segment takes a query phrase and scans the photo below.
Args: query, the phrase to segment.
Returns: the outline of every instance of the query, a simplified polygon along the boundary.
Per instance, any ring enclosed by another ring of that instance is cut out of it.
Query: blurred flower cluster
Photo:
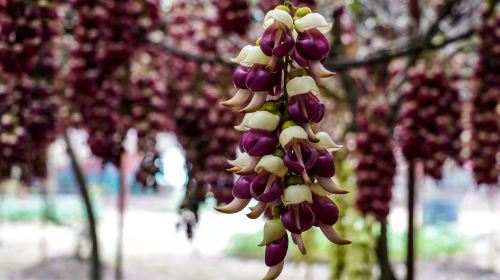
[[[218,98],[230,94],[231,89],[227,86],[231,81],[225,78],[228,70],[219,65],[199,64],[173,56],[167,58],[170,66],[168,81],[168,93],[170,105],[175,119],[175,131],[178,139],[186,153],[187,166],[190,176],[187,186],[187,191],[182,208],[196,212],[199,203],[205,200],[209,193],[213,195],[218,203],[226,203],[231,200],[232,176],[224,170],[229,167],[224,158],[234,156],[237,147],[238,135],[231,127],[240,119],[237,114],[228,109],[218,105]],[[174,42],[183,50],[193,53],[208,55],[219,55],[233,52],[232,44],[225,44],[220,38],[222,30],[210,11],[208,4],[197,1],[176,1],[168,14],[167,42]]]
[[[47,174],[46,163],[48,146],[56,137],[58,126],[60,98],[55,82],[57,76],[59,56],[58,50],[59,36],[62,32],[62,22],[58,12],[62,2],[55,0],[49,1],[45,0],[29,1],[14,0],[0,2],[0,151],[0,180],[10,176],[12,166],[17,166],[21,170],[20,179],[27,182],[34,178],[45,178]]]
[[[359,132],[356,136],[356,157],[357,161],[356,170],[357,184],[358,188],[356,205],[363,214],[372,213],[380,220],[384,220],[389,213],[392,194],[393,179],[396,172],[396,164],[393,152],[392,138],[388,127],[389,109],[386,102],[382,100],[370,100],[364,99],[360,102],[357,115]]]
[[[397,131],[397,137],[404,156],[409,160],[422,160],[424,173],[438,179],[442,177],[442,169],[444,162],[449,158],[460,162],[461,145],[460,136],[462,132],[461,119],[462,104],[458,93],[442,69],[437,69],[426,71],[418,69],[413,72],[409,78],[410,86],[403,94],[403,104],[398,118]]]
[[[472,128],[470,145],[471,153],[470,158],[472,161],[474,174],[478,184],[496,184],[498,181],[499,168],[498,159],[500,148],[500,130],[498,105],[500,102],[500,74],[498,68],[498,62],[500,59],[500,16],[496,13],[489,14],[483,11],[482,18],[482,22],[478,31],[480,42],[478,48],[479,61],[476,70],[476,77],[479,84],[473,94],[472,101],[472,110],[470,118]]]
[[[77,125],[83,126],[89,133],[89,144],[93,153],[104,160],[118,166],[123,152],[122,144],[128,129],[134,128],[138,131],[140,153],[154,153],[154,139],[157,132],[170,127],[168,119],[161,113],[166,103],[166,77],[167,66],[162,53],[150,48],[140,47],[145,44],[149,34],[160,28],[160,15],[159,2],[150,0],[104,1],[76,1],[70,3],[76,12],[72,28],[75,41],[71,53],[67,78],[68,87],[67,96],[78,113],[74,119]]]
[[[250,6],[247,0],[217,0],[213,1],[216,6],[218,15],[218,24],[223,32],[233,32],[240,35],[244,35],[247,31],[250,25],[251,19],[251,15]]]

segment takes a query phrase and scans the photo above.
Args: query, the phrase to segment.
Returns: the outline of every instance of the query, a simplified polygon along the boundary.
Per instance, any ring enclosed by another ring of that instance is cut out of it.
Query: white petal
[[[317,28],[322,34],[326,34],[330,31],[332,27],[332,23],[328,23],[325,18],[321,14],[315,13],[310,13],[299,19],[295,20],[294,24],[298,32],[303,32],[309,29],[313,28]]]
[[[246,45],[246,46],[242,48],[237,56],[238,57],[232,58],[231,57],[231,61],[236,63],[240,63],[242,61],[247,57],[250,50],[250,49],[255,46],[250,45]]]
[[[235,166],[242,167],[247,165],[250,161],[250,156],[246,153],[239,153],[236,158],[236,159],[227,161],[230,165]]]
[[[289,185],[284,191],[282,199],[285,206],[292,204],[298,204],[304,202],[313,203],[312,194],[310,188],[305,185]]]
[[[253,113],[246,113],[242,121],[239,125],[234,127],[236,131],[246,131],[250,128],[247,127],[248,122],[250,118]]]
[[[256,111],[249,117],[248,122],[246,126],[251,129],[262,129],[268,131],[274,131],[277,127],[280,121],[280,117],[267,111]]]
[[[255,169],[257,173],[259,173],[263,170],[275,174],[280,177],[281,177],[285,176],[288,170],[283,161],[283,159],[277,156],[271,155],[264,155],[260,160]]]
[[[239,62],[241,65],[249,67],[253,66],[254,64],[258,64],[267,65],[271,59],[271,57],[265,55],[262,51],[260,47],[261,46],[249,46],[251,47],[247,49],[246,54]]]
[[[263,239],[259,246],[263,246],[279,239],[285,234],[286,234],[286,230],[282,223],[280,219],[273,219],[267,221],[264,226],[264,230]]]
[[[320,196],[329,196],[332,194],[328,192],[319,185],[319,183],[313,183],[310,188],[313,193]]]
[[[332,152],[340,150],[343,146],[335,143],[329,134],[325,132],[320,132],[316,133],[316,135],[320,140],[319,142],[315,143],[311,142],[310,145],[315,148],[318,149],[326,149],[331,152]]]
[[[308,137],[306,132],[301,126],[297,126],[295,125],[285,129],[281,132],[279,137],[279,141],[282,147],[286,147],[287,144],[295,138],[296,139],[308,139]]]
[[[317,94],[319,93],[319,90],[313,78],[309,76],[302,76],[300,77],[296,77],[292,79],[288,82],[286,86],[287,92],[289,96],[293,96],[307,93],[311,91]]]
[[[267,13],[264,19],[264,26],[263,24],[264,29],[266,29],[270,26],[276,21],[283,23],[290,30],[293,26],[293,20],[290,14],[285,11],[278,9],[273,9]]]

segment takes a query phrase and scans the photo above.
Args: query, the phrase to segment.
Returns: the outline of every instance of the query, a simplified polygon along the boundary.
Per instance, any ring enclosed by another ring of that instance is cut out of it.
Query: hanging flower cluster
[[[270,269],[264,279],[275,279],[282,271],[288,246],[288,231],[302,253],[306,252],[301,234],[314,226],[319,227],[330,241],[339,244],[350,243],[338,235],[332,227],[338,220],[338,208],[328,195],[347,193],[337,186],[333,179],[335,168],[332,152],[341,149],[326,132],[317,132],[315,127],[323,118],[326,108],[320,101],[317,83],[333,74],[320,65],[329,50],[329,43],[325,35],[332,27],[321,14],[313,13],[308,7],[298,8],[280,5],[266,14],[264,21],[264,33],[254,46],[245,46],[233,61],[239,64],[233,75],[233,82],[238,91],[231,99],[221,103],[226,106],[238,108],[242,112],[246,113],[241,123],[234,129],[243,132],[239,147],[240,153],[236,159],[229,161],[232,166],[229,170],[239,176],[234,184],[232,192],[234,197],[232,203],[215,209],[224,213],[235,213],[243,210],[253,198],[258,202],[250,208],[249,218],[256,219],[266,212],[272,212],[272,218],[265,223],[263,240],[260,245],[266,247],[265,260]]]
[[[359,131],[356,137],[356,157],[357,161],[356,172],[358,190],[356,204],[359,210],[364,214],[373,213],[379,220],[385,220],[389,212],[392,194],[391,189],[393,185],[393,179],[396,172],[396,164],[394,156],[390,133],[388,127],[389,110],[386,103],[377,101],[363,99],[360,103],[358,109],[357,120]]]
[[[234,113],[229,110],[217,106],[218,95],[217,90],[213,87],[206,85],[196,98],[188,95],[182,98],[175,113],[177,124],[176,130],[177,136],[186,153],[186,157],[191,166],[191,172],[193,179],[197,186],[196,194],[199,201],[203,201],[208,192],[212,192],[219,203],[227,203],[232,199],[231,195],[232,177],[224,170],[229,167],[225,160],[225,156],[229,156],[234,155],[238,139],[237,133],[231,129],[237,117]]]
[[[15,0],[0,2],[0,84],[0,129],[0,169],[5,177],[9,176],[11,166],[16,166],[20,168],[22,181],[28,182],[35,177],[42,178],[47,176],[46,155],[49,144],[55,139],[58,128],[58,109],[60,100],[55,87],[59,55],[56,50],[59,36],[62,30],[62,23],[57,12],[61,1],[21,1]]]
[[[216,6],[218,15],[218,24],[224,32],[232,32],[240,35],[244,35],[248,29],[250,25],[251,19],[251,13],[249,4],[247,0],[217,0],[213,2]]]
[[[150,47],[146,47],[138,49],[132,58],[130,69],[130,79],[131,85],[129,95],[125,96],[126,101],[124,102],[128,112],[126,116],[127,127],[133,127],[137,131],[138,141],[138,150],[143,154],[142,160],[136,175],[136,180],[146,187],[157,187],[157,182],[154,177],[160,170],[159,166],[160,162],[160,156],[156,148],[156,138],[159,133],[169,131],[173,131],[175,124],[168,114],[164,114],[168,104],[167,97],[167,81],[168,77],[167,73],[168,69],[166,64],[167,60],[165,55],[158,49]]]
[[[473,94],[472,101],[472,111],[470,117],[471,125],[472,129],[470,147],[470,158],[473,164],[473,171],[478,184],[494,184],[498,183],[499,165],[497,161],[500,149],[500,130],[498,106],[500,102],[500,75],[498,71],[498,63],[500,56],[498,49],[500,48],[500,39],[498,35],[500,30],[500,17],[496,14],[490,15],[484,11],[482,18],[482,23],[478,31],[481,40],[478,49],[479,61],[476,70],[476,78],[480,83]]]
[[[212,193],[218,203],[226,203],[231,200],[232,176],[224,170],[229,167],[224,158],[234,156],[238,141],[238,134],[231,128],[239,119],[239,115],[226,108],[217,106],[218,99],[230,91],[227,87],[228,79],[224,79],[227,69],[216,65],[199,65],[173,56],[168,58],[171,66],[169,70],[169,98],[171,109],[175,112],[176,128],[176,134],[186,153],[190,177],[187,187],[189,188],[183,207],[196,212],[197,204],[205,200],[208,193]],[[231,52],[230,46],[221,44],[220,36],[223,32],[215,20],[207,14],[208,8],[203,3],[196,1],[176,1],[169,12],[167,41],[176,43],[181,49],[194,53],[198,53],[206,55],[214,55]]]
[[[152,91],[136,90],[145,85],[136,84],[134,89],[131,80],[131,67],[135,52],[142,51],[140,47],[145,41],[149,33],[157,29],[160,23],[159,1],[128,0],[124,1],[109,0],[103,1],[88,1],[78,0],[72,2],[72,8],[78,12],[75,16],[73,27],[75,43],[71,53],[67,96],[79,114],[77,121],[86,128],[89,133],[89,138],[88,142],[93,153],[105,161],[118,165],[123,151],[122,143],[128,129],[136,125],[127,121],[137,120],[141,104],[130,105],[128,101],[138,99],[140,94],[150,95]],[[150,114],[145,121],[151,122],[148,127],[155,126],[157,115]],[[159,102],[156,99],[149,102]]]
[[[410,79],[411,85],[403,95],[403,104],[398,118],[397,131],[397,137],[404,156],[409,160],[419,160],[423,162],[424,173],[438,179],[442,178],[442,166],[447,158],[459,161],[461,148],[460,137],[462,130],[460,123],[460,117],[462,105],[457,91],[441,70],[423,71],[419,70],[411,74]]]

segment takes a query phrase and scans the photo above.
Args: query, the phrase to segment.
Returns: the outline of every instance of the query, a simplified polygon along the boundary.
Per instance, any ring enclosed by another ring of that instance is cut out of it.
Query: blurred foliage
[[[347,195],[343,196],[335,196],[334,200],[340,208],[345,210],[340,212],[340,223],[335,227],[339,234],[351,240],[353,243],[347,246],[332,246],[330,260],[332,271],[331,279],[373,279],[373,270],[376,264],[376,259],[375,250],[376,244],[374,228],[375,220],[369,215],[365,220],[355,207],[354,170],[353,162],[346,160],[345,155],[338,155],[336,162],[336,177],[338,185],[351,192]]]
[[[467,247],[467,239],[462,236],[449,225],[440,225],[436,226],[427,226],[424,228],[416,228],[417,256],[420,259],[429,260],[438,257],[446,256],[464,252]],[[403,261],[406,257],[406,231],[395,233],[389,229],[388,238],[390,244],[391,256],[395,261]]]
[[[265,247],[261,247],[257,246],[261,241],[263,233],[260,230],[260,232],[245,234],[238,234],[231,237],[228,248],[226,249],[226,253],[230,256],[246,257],[259,258],[263,258],[264,252]]]

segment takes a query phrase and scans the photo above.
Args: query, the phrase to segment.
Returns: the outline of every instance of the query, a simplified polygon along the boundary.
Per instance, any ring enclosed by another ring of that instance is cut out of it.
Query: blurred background
[[[212,208],[232,201],[233,176],[227,172],[226,158],[234,159],[241,134],[232,128],[241,121],[241,115],[218,104],[234,94],[231,57],[260,36],[265,13],[284,1],[263,0],[0,0],[0,279],[103,279],[230,280],[259,279],[265,273],[264,248],[258,247],[265,219],[249,220],[243,213],[223,215]],[[321,93],[327,114],[321,128],[345,147],[336,154],[337,182],[351,193],[335,199],[342,216],[335,229],[354,243],[341,247],[330,243],[317,231],[312,230],[303,236],[309,252],[304,256],[291,247],[281,279],[414,279],[407,274],[408,258],[415,263],[415,279],[500,279],[500,201],[498,176],[500,156],[500,13],[497,0],[291,0],[295,6],[310,6],[334,24],[330,35],[331,50],[324,67],[337,73]],[[415,244],[408,244],[409,232],[415,236]],[[94,268],[101,263],[102,276]]]

